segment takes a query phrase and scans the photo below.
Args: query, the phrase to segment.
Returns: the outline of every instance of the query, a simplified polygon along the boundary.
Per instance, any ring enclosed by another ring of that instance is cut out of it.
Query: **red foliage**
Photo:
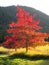
[[[27,47],[28,46],[28,43],[30,45],[31,43],[36,42],[38,41],[38,39],[36,39],[36,35],[34,34],[35,32],[34,32],[36,30],[42,29],[42,27],[41,26],[39,26],[40,20],[34,20],[34,18],[36,16],[36,13],[35,13],[32,15],[30,14],[30,12],[28,12],[19,6],[17,6],[17,11],[18,11],[18,13],[16,13],[17,18],[18,17],[18,20],[17,23],[13,22],[11,24],[9,24],[9,29],[7,31],[9,34],[12,33],[10,38],[10,36],[5,38],[7,38],[6,41],[4,42],[4,44],[7,44],[8,47],[10,47],[11,46],[11,48],[16,48],[16,47],[18,48],[18,47],[25,47],[25,46]],[[9,46],[9,45],[11,45]],[[35,39],[36,39],[36,40]],[[26,46],[27,45],[27,46]]]

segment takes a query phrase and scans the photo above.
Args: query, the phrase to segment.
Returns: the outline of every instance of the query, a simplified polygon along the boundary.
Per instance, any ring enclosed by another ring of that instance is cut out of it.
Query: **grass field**
[[[44,62],[44,60],[32,61],[22,59],[18,59],[10,60],[6,59],[8,60],[3,61],[5,60],[0,60],[0,65],[49,65],[49,61],[45,60]]]
[[[38,46],[34,48],[30,48],[27,53],[27,54],[31,55],[38,54],[49,55],[49,45],[44,45],[46,46]],[[8,52],[9,51],[13,54],[14,49],[7,49],[3,47],[0,47],[0,51]],[[26,53],[26,49],[24,48],[22,49],[21,47],[19,50],[18,48],[16,52],[19,53],[23,53],[21,52]]]
[[[38,59],[35,60],[32,60],[20,58],[16,58],[12,59],[11,57],[11,59],[7,57],[3,57],[1,58],[0,56],[0,65],[49,65],[49,59],[41,60],[43,59],[38,60],[40,59],[36,60]]]
[[[17,52],[13,52],[14,50],[15,49],[6,49],[2,47],[0,47],[0,65],[49,65],[49,46],[45,45],[47,46],[42,47],[44,46],[40,47],[36,47],[35,49],[31,48],[33,50],[29,50],[27,54],[25,51],[27,50],[20,48],[22,49],[18,49]],[[10,54],[8,54],[8,51],[10,50]],[[23,52],[23,53],[22,54],[22,52]],[[14,55],[14,53],[15,53],[15,54]]]

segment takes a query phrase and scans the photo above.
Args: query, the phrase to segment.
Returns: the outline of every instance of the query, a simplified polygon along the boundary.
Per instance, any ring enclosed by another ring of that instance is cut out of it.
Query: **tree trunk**
[[[28,51],[28,43],[26,43],[26,54]]]
[[[17,47],[15,47],[15,53],[17,51]]]

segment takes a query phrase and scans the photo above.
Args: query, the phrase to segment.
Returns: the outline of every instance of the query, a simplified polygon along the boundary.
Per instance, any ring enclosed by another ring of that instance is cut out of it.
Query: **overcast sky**
[[[7,6],[16,5],[20,5],[32,7],[45,13],[48,15],[49,15],[49,0],[0,0],[0,6],[5,6],[3,7]]]

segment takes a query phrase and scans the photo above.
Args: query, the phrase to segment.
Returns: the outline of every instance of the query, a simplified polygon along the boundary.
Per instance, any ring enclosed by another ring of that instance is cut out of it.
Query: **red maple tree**
[[[43,29],[41,28],[43,27],[39,26],[40,20],[34,20],[35,15],[36,16],[35,12],[33,15],[29,14],[31,13],[27,11],[22,8],[23,7],[17,6],[17,11],[16,15],[18,18],[19,19],[15,22],[17,23],[13,22],[10,24],[9,25],[9,30],[8,28],[7,32],[12,35],[6,37],[6,41],[2,44],[6,45],[7,48],[15,48],[16,49],[22,47],[26,47],[26,53],[28,50],[28,46],[33,44],[33,42],[37,41],[36,42],[39,40],[36,40],[36,35],[35,34],[36,30]],[[35,40],[36,41],[34,41],[34,40]]]

